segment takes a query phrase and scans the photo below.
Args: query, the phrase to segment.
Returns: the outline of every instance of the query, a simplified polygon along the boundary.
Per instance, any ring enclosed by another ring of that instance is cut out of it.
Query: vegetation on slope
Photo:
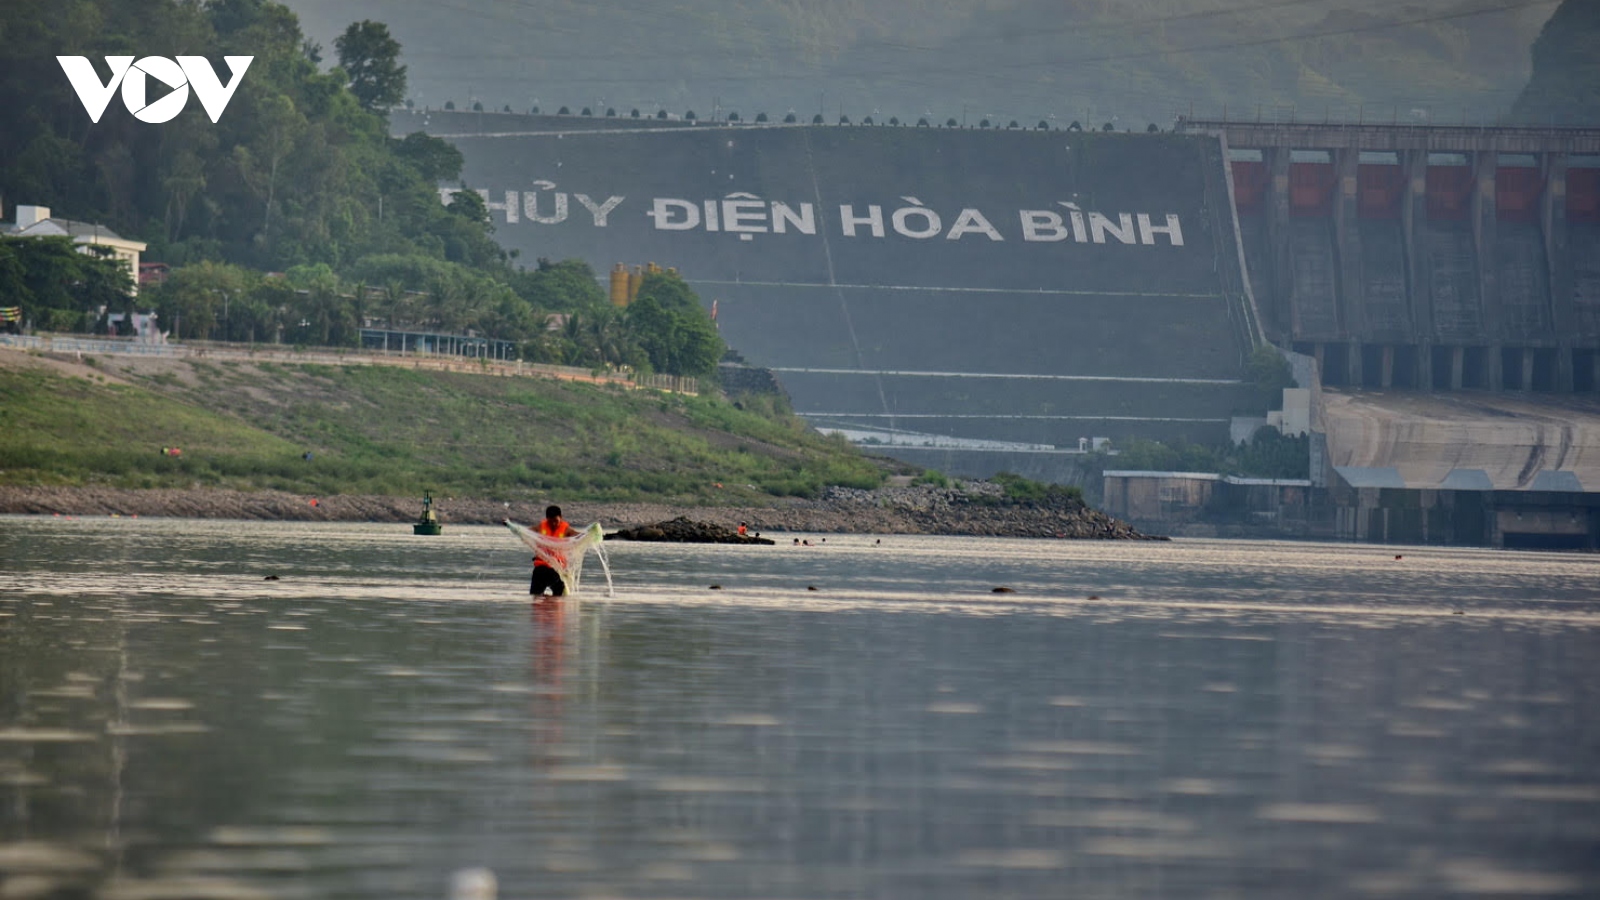
[[[1565,0],[1547,23],[1532,48],[1533,75],[1512,110],[1511,119],[1519,123],[1594,126],[1600,122],[1600,5],[1590,0]]]
[[[396,368],[104,359],[98,361],[107,374],[81,377],[32,366],[0,366],[0,484],[105,484],[122,487],[215,486],[309,492],[412,496],[427,488],[453,495],[512,499],[667,500],[679,502],[759,502],[765,496],[811,496],[828,484],[877,487],[884,472],[842,441],[815,435],[785,410],[744,403],[535,379],[415,371]],[[166,446],[182,447],[182,457],[162,456]]]

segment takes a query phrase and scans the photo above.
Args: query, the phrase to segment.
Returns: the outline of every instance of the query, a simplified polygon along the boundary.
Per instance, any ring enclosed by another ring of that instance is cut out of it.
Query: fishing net
[[[553,538],[513,522],[505,521],[505,525],[534,552],[535,556],[549,564],[560,575],[568,594],[578,594],[581,589],[581,578],[586,554],[592,550],[601,563],[607,584],[607,596],[613,596],[612,578],[603,545],[604,533],[599,523],[595,523],[564,538]]]

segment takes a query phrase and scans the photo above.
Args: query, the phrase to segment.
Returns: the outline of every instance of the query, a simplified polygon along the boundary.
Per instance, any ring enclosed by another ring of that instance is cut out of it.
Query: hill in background
[[[1566,0],[1547,23],[1533,47],[1533,74],[1527,87],[1518,99],[1513,110],[1513,119],[1517,122],[1600,125],[1600,4],[1589,0]]]
[[[1328,114],[1432,122],[1487,121],[1505,112],[1529,78],[1529,47],[1555,7],[1555,2],[1466,0],[1388,3],[1365,0],[996,0],[980,4],[935,0],[822,0],[818,2],[695,0],[604,2],[533,0],[492,4],[403,0],[377,4],[355,0],[289,0],[310,37],[327,44],[351,21],[368,17],[385,21],[405,48],[413,100],[420,105],[544,110],[666,109],[676,116],[693,109],[701,119],[738,110],[747,121],[757,113],[863,117],[1006,122],[1103,123],[1136,128],[1194,109],[1199,115],[1295,107],[1303,118]]]

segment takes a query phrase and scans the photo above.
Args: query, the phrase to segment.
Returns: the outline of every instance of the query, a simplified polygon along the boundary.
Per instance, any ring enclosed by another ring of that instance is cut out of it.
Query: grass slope
[[[415,497],[423,488],[454,495],[512,499],[623,500],[652,499],[680,502],[759,502],[763,497],[812,494],[830,483],[872,488],[882,481],[884,470],[839,440],[820,437],[786,412],[739,407],[726,401],[539,379],[414,371],[403,368],[100,358],[96,368],[52,365],[12,353],[0,363],[0,483],[166,487],[215,486]],[[162,457],[162,446],[182,446],[182,458]]]

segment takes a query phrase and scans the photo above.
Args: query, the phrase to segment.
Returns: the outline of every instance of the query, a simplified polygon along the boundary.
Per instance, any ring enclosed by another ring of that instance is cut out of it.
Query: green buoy
[[[442,526],[438,520],[437,514],[432,510],[432,502],[431,491],[424,491],[424,497],[423,510],[413,527],[415,535],[423,535],[436,536],[442,534]]]

